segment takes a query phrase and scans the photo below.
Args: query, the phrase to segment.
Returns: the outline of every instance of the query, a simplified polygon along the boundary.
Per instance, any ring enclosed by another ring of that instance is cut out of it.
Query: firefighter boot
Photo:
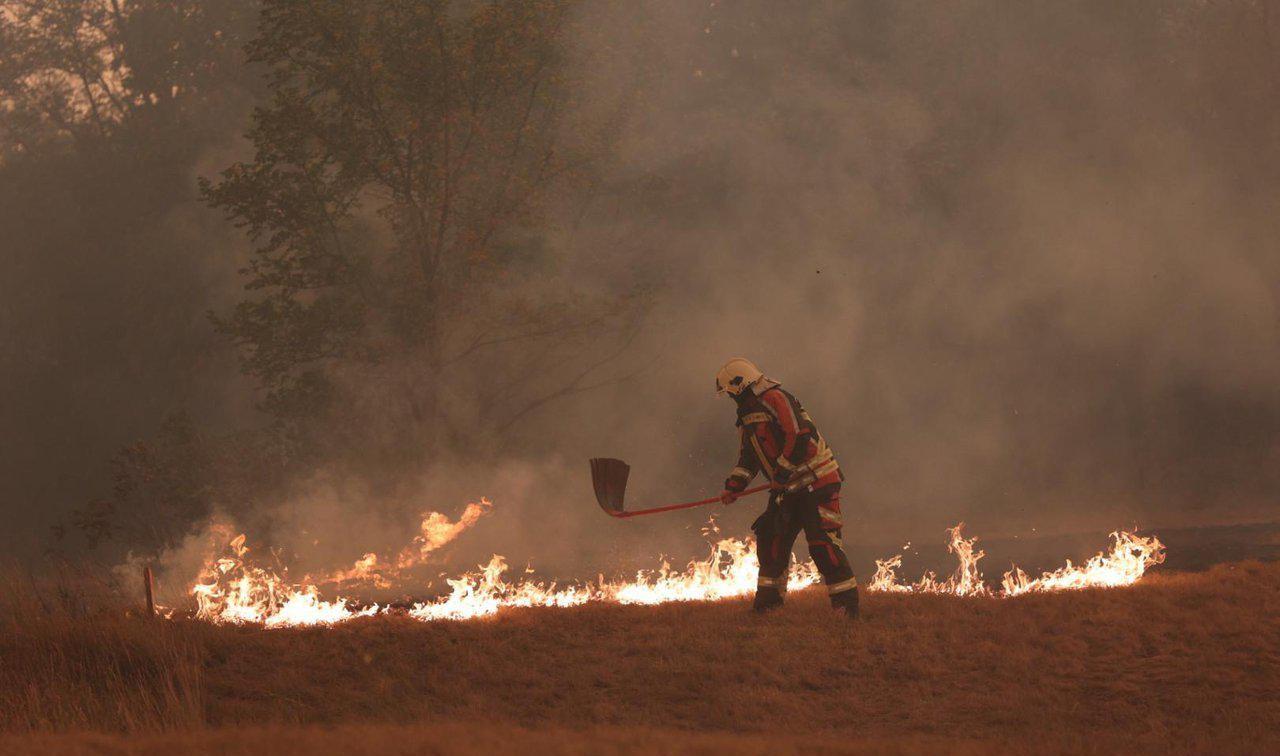
[[[848,590],[835,594],[830,597],[831,602],[833,609],[843,610],[847,617],[851,619],[857,619],[859,615],[859,600],[858,589],[855,587]]]
[[[762,614],[778,608],[782,606],[784,602],[784,593],[776,587],[760,586],[757,589],[753,603],[753,609],[757,614]]]

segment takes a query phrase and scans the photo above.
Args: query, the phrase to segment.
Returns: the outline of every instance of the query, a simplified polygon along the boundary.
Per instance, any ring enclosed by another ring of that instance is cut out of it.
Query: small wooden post
[[[146,603],[146,615],[149,617],[155,617],[155,608],[153,590],[153,573],[150,566],[145,566],[143,570],[143,579]]]

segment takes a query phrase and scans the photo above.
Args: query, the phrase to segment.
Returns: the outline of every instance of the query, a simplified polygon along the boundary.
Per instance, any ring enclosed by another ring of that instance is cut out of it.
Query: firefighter
[[[738,461],[724,485],[720,501],[730,505],[757,474],[763,472],[774,487],[767,510],[751,526],[756,535],[759,566],[758,584],[753,606],[757,612],[765,612],[783,605],[793,544],[800,531],[805,533],[810,554],[824,579],[833,607],[856,619],[858,612],[858,593],[855,578],[843,548],[840,493],[843,476],[836,459],[800,402],[747,359],[732,358],[719,370],[716,379],[717,394],[728,394],[736,402],[740,444]]]

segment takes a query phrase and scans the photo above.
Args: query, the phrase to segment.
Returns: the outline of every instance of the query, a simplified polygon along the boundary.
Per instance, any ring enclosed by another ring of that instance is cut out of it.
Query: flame
[[[327,577],[320,579],[320,583],[339,583],[363,581],[371,582],[379,588],[388,588],[391,584],[389,580],[379,569],[379,559],[376,553],[369,552],[354,562],[351,568],[334,572]]]
[[[674,570],[666,560],[655,571],[643,570],[637,572],[633,580],[607,581],[602,577],[594,584],[578,584],[561,587],[532,580],[510,583],[502,577],[508,569],[504,557],[496,555],[478,571],[448,582],[452,592],[440,602],[415,605],[408,614],[419,620],[466,619],[493,614],[501,608],[543,606],[567,607],[592,602],[650,605],[678,601],[712,601],[754,593],[758,574],[758,564],[752,541],[724,537],[713,542],[707,558],[689,562],[684,570]],[[799,589],[821,581],[816,567],[811,563],[791,565],[788,589]],[[703,533],[716,534],[718,530],[713,521]]]
[[[948,551],[956,555],[959,563],[955,572],[945,580],[939,581],[934,573],[928,572],[914,584],[897,583],[896,570],[901,567],[902,554],[885,560],[876,560],[877,568],[868,587],[870,591],[943,594],[959,596],[986,596],[992,594],[984,582],[978,563],[986,554],[975,547],[978,538],[965,539],[963,535],[964,522],[947,530],[949,536]]]
[[[479,503],[469,503],[457,522],[450,522],[447,517],[437,512],[424,513],[420,526],[420,533],[414,537],[412,544],[404,549],[399,556],[396,563],[396,569],[407,569],[426,559],[429,554],[454,540],[459,534],[473,526],[493,505],[483,497]]]
[[[1032,579],[1017,565],[1003,575],[1001,591],[997,594],[985,585],[978,563],[986,554],[975,547],[977,538],[965,539],[962,532],[964,524],[949,529],[949,551],[957,555],[959,567],[948,579],[939,582],[931,571],[914,584],[905,584],[898,581],[896,571],[901,567],[902,555],[876,561],[877,569],[867,589],[874,591],[905,593],[926,593],[962,596],[990,596],[1011,597],[1032,592],[1046,592],[1099,587],[1119,587],[1136,583],[1149,568],[1164,562],[1166,548],[1155,536],[1143,537],[1130,532],[1112,532],[1112,549],[1097,554],[1078,567],[1067,560],[1065,566]]]
[[[474,525],[493,506],[489,500],[483,498],[478,502],[468,504],[457,522],[452,522],[443,514],[432,511],[422,512],[419,533],[400,553],[393,564],[384,565],[377,553],[367,552],[348,569],[335,572],[325,577],[313,580],[309,575],[303,581],[327,584],[358,582],[368,582],[379,588],[390,588],[393,580],[403,571],[425,562],[431,553],[450,543],[460,534]]]
[[[752,542],[726,538],[715,542],[707,559],[691,561],[684,571],[673,570],[665,561],[657,571],[640,570],[632,581],[607,581],[602,578],[595,583],[560,586],[531,579],[505,580],[509,568],[503,556],[495,555],[477,570],[447,581],[451,593],[436,602],[415,604],[407,613],[418,620],[466,619],[494,614],[501,608],[542,606],[569,607],[593,601],[627,604],[656,604],[674,601],[710,601],[749,594],[755,589],[758,567]],[[382,612],[378,605],[353,610],[349,600],[322,601],[315,585],[291,586],[274,572],[246,564],[243,534],[230,543],[233,556],[219,559],[205,569],[192,591],[198,603],[197,618],[219,623],[260,623],[268,627],[327,624]],[[792,565],[789,587],[798,590],[821,580],[813,563]]]
[[[680,571],[664,560],[657,570],[641,570],[630,580],[607,580],[601,575],[595,582],[560,585],[522,576],[512,581],[505,558],[497,554],[476,570],[448,580],[449,594],[435,601],[415,604],[406,614],[421,621],[468,619],[491,615],[507,607],[568,607],[593,602],[648,605],[677,601],[711,601],[750,594],[755,590],[758,566],[751,539],[720,538],[714,521],[705,532],[713,540],[708,557],[691,561]],[[1147,569],[1164,561],[1164,547],[1157,538],[1125,533],[1112,533],[1113,547],[1076,567],[1069,560],[1063,568],[1032,578],[1016,566],[1005,574],[999,593],[986,586],[978,565],[985,553],[976,547],[977,538],[964,538],[963,523],[949,529],[949,551],[958,557],[958,568],[943,581],[930,572],[913,584],[901,583],[896,574],[902,563],[902,554],[878,562],[868,591],[1002,598],[1028,593],[1129,585],[1140,579]],[[198,618],[219,623],[259,623],[267,627],[331,624],[387,611],[377,606],[360,607],[341,597],[329,602],[321,598],[315,584],[292,585],[275,572],[248,563],[244,534],[228,543],[228,554],[208,564],[193,588]],[[434,512],[424,516],[420,533],[398,558],[391,572],[420,562],[425,556],[470,527],[491,505],[485,500],[468,506],[456,523]],[[813,562],[792,565],[788,587],[795,591],[822,581]],[[375,574],[379,557],[367,553],[352,569],[339,574]]]
[[[1030,579],[1022,569],[1015,567],[1004,574],[1002,582],[1004,595],[1013,596],[1034,592],[1069,590],[1093,587],[1115,587],[1129,585],[1140,579],[1149,568],[1164,562],[1166,554],[1165,546],[1155,537],[1144,537],[1128,532],[1113,532],[1110,536],[1114,542],[1110,551],[1092,556],[1083,566],[1074,566],[1068,559],[1065,566],[1055,571],[1043,573],[1039,578]]]
[[[217,559],[205,568],[191,591],[197,602],[197,618],[235,624],[251,622],[271,627],[307,624],[329,624],[354,617],[376,613],[377,606],[351,612],[342,598],[330,603],[320,599],[315,585],[290,586],[276,573],[246,563],[245,556],[249,550],[245,545],[245,536],[241,533],[228,544],[229,555]]]

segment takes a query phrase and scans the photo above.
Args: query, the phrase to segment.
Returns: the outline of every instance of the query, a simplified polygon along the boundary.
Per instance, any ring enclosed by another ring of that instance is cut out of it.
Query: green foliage
[[[442,406],[441,396],[460,383],[474,396],[485,384],[508,385],[518,367],[513,359],[497,371],[473,369],[486,350],[521,345],[546,352],[548,337],[562,344],[600,331],[601,309],[565,291],[558,296],[515,294],[528,273],[546,264],[539,212],[546,194],[589,158],[563,146],[560,129],[571,87],[562,64],[567,2],[488,3],[409,0],[290,2],[277,0],[264,4],[260,34],[249,46],[251,58],[269,71],[270,103],[256,110],[250,135],[256,151],[252,161],[235,164],[201,186],[207,201],[242,226],[257,246],[245,273],[249,295],[216,324],[243,347],[243,367],[267,388],[266,408],[278,417],[310,425],[309,434],[330,433],[336,449],[353,429],[349,422],[322,429],[324,414],[335,410],[359,424],[376,423],[393,446],[462,441],[462,422]],[[350,405],[374,394],[382,405],[369,416],[352,415]]]

